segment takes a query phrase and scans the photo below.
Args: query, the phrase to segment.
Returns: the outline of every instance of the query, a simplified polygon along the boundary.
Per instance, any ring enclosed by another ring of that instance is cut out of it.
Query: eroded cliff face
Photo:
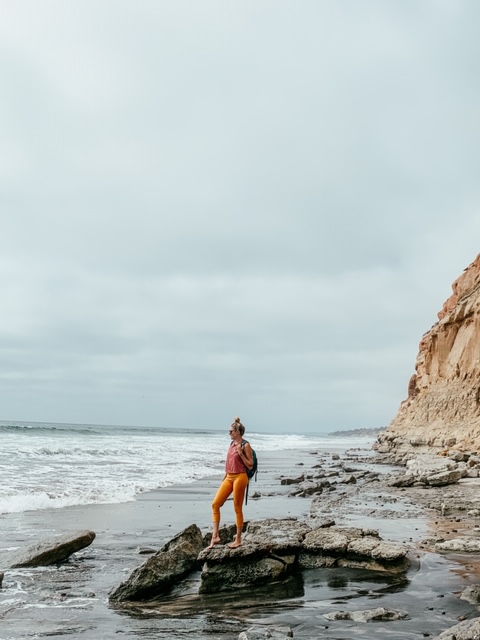
[[[381,451],[394,451],[400,456],[415,447],[428,447],[480,451],[480,253],[476,259],[452,285],[453,292],[438,314],[439,321],[422,337],[416,362],[416,372],[409,382],[407,399],[402,403],[396,416],[385,432],[381,434],[377,448]]]

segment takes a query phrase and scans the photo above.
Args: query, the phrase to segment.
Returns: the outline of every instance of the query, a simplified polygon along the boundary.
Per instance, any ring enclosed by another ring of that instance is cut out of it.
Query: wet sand
[[[478,581],[476,559],[440,555],[433,552],[432,539],[450,525],[450,533],[461,525],[452,514],[441,515],[411,491],[387,488],[384,477],[392,468],[377,463],[370,451],[351,452],[337,460],[332,459],[331,452],[297,452],[262,456],[258,482],[251,484],[249,502],[245,509],[246,519],[308,517],[312,498],[289,497],[292,486],[280,485],[280,476],[296,477],[303,473],[315,473],[318,464],[329,470],[340,470],[335,491],[322,494],[319,502],[322,515],[332,517],[339,526],[358,526],[378,529],[384,539],[407,544],[413,565],[406,575],[388,576],[362,570],[334,569],[312,570],[275,585],[218,597],[197,596],[199,575],[194,575],[170,597],[158,602],[116,609],[108,605],[108,593],[147,558],[138,551],[143,547],[158,549],[176,533],[194,522],[206,533],[210,527],[210,504],[222,477],[208,478],[190,485],[178,486],[140,495],[134,502],[118,505],[102,505],[0,516],[0,562],[5,562],[11,548],[26,546],[57,534],[89,528],[98,534],[92,546],[74,555],[68,563],[58,567],[5,571],[4,588],[0,592],[0,640],[55,637],[91,640],[125,637],[136,639],[163,638],[173,640],[187,637],[232,640],[254,622],[265,624],[287,624],[292,627],[295,639],[331,638],[348,640],[373,638],[401,640],[433,636],[457,622],[459,618],[478,616],[478,609],[457,597],[465,586]],[[407,619],[395,622],[358,624],[347,620],[330,622],[323,615],[332,611],[373,609],[380,605],[408,613]],[[381,480],[367,483],[341,484],[344,468],[379,471]],[[222,510],[222,523],[233,524],[233,504],[229,500]]]

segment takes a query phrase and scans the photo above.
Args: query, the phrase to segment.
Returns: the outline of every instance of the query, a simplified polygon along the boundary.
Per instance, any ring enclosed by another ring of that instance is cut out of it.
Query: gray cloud
[[[450,284],[478,253],[479,219],[478,39],[474,30],[480,9],[470,2],[301,2],[132,2],[102,0],[94,3],[19,0],[4,6],[0,30],[1,115],[0,122],[0,201],[1,205],[0,276],[4,312],[0,320],[0,366],[2,418],[19,419],[220,427],[238,412],[256,429],[301,431],[384,425],[394,416],[413,370],[418,343],[450,293]]]

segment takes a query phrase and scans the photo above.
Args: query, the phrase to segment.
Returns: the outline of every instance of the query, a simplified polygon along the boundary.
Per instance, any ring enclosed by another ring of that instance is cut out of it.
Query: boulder
[[[463,621],[441,633],[438,637],[437,635],[433,640],[478,640],[480,637],[480,616],[472,619]]]
[[[415,480],[427,484],[434,486],[441,486],[457,482],[463,476],[463,471],[459,470],[457,463],[450,459],[426,454],[413,459],[407,462],[407,474],[413,476]]]
[[[401,474],[399,475],[395,475],[387,480],[387,485],[393,487],[409,487],[413,485],[416,481],[415,476],[407,474]]]
[[[363,475],[363,474],[367,472],[363,472],[356,468],[348,466],[347,464],[343,463],[340,465],[344,472],[347,473],[358,473],[359,476]]]
[[[93,531],[86,530],[70,534],[66,534],[56,537],[51,540],[35,544],[12,558],[10,562],[10,568],[46,566],[60,563],[68,559],[74,553],[90,545],[96,537]]]
[[[453,470],[448,470],[438,473],[430,475],[425,478],[425,483],[431,486],[445,486],[451,484],[457,483],[459,480],[467,475],[467,471],[464,469],[451,469]]]
[[[199,560],[204,562],[201,577],[200,593],[205,593],[234,590],[242,586],[265,583],[281,578],[293,572],[296,567],[296,559],[304,538],[311,528],[307,523],[292,518],[281,520],[271,518],[255,522],[249,522],[244,533],[242,546],[231,550],[228,546],[216,545],[211,549],[204,549],[199,556]]]
[[[407,469],[404,475],[395,476],[387,482],[389,486],[402,487],[412,486],[416,483],[420,483],[431,486],[444,486],[456,483],[462,478],[466,476],[468,472],[465,463],[458,464],[453,459],[440,457],[426,454],[407,461],[406,465]]]
[[[480,604],[480,585],[470,585],[464,589],[460,597],[462,599],[470,603],[475,605]]]
[[[435,544],[435,550],[438,552],[463,553],[480,553],[480,539],[464,538],[455,538]]]
[[[368,569],[378,571],[390,571],[394,572],[403,571],[408,567],[407,550],[398,544],[384,542],[379,536],[377,531],[365,529],[351,528],[336,528],[323,531],[315,530],[306,535],[298,560],[300,568],[341,567]]]
[[[466,452],[458,451],[452,451],[448,454],[450,459],[454,460],[456,462],[466,462],[469,460],[470,454]]]
[[[2,572],[0,572],[0,589],[2,586],[4,575],[4,573]]]
[[[198,566],[197,559],[203,545],[203,538],[198,525],[192,524],[173,538],[143,564],[132,572],[129,578],[118,586],[109,596],[110,601],[115,602],[146,600],[168,593],[178,580],[189,574]]]
[[[355,622],[360,622],[365,623],[375,621],[391,621],[400,620],[406,618],[408,614],[394,610],[381,607],[369,610],[355,611],[350,612],[342,611],[332,612],[328,614],[324,614],[324,617],[328,620],[351,620]]]
[[[306,480],[299,483],[296,489],[292,490],[289,494],[291,496],[307,497],[315,494],[319,494],[323,492],[324,487],[329,487],[331,483],[327,480]]]
[[[224,591],[234,591],[240,588],[275,581],[293,573],[296,562],[296,554],[276,554],[272,552],[260,554],[255,547],[243,544],[240,548],[231,550],[227,547],[222,558],[217,552],[215,561],[211,558],[205,561],[201,575],[201,584],[198,593],[216,593]]]
[[[455,469],[458,464],[454,461],[444,457],[440,457],[431,453],[427,453],[425,454],[419,455],[407,461],[406,466],[408,473],[419,478],[443,472],[447,470]]]
[[[324,529],[334,527],[336,523],[333,519],[316,515],[312,515],[305,521],[308,523],[312,530],[320,529]]]

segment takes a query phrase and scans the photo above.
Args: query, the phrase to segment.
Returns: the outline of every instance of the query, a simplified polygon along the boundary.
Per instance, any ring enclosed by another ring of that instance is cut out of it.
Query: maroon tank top
[[[246,467],[236,450],[235,444],[236,443],[232,442],[228,450],[226,462],[226,472],[235,474],[240,473],[246,473]]]

